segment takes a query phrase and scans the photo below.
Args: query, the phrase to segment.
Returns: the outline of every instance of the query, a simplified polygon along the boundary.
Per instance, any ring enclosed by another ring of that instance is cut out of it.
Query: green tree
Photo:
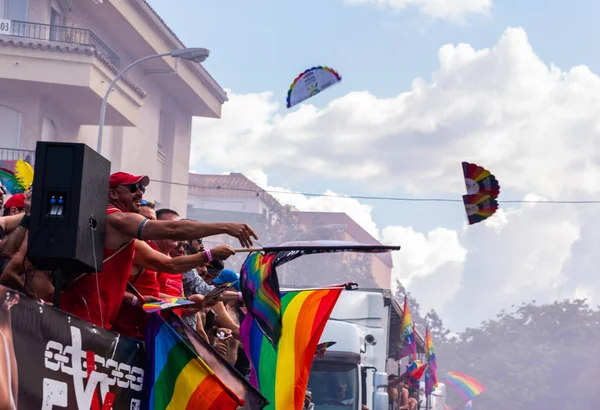
[[[512,312],[503,311],[494,319],[483,323],[480,327],[466,330],[459,334],[458,338],[441,344],[436,350],[439,366],[438,370],[440,377],[448,371],[458,371],[473,377],[480,381],[488,390],[474,400],[474,407],[483,410],[509,409],[513,410],[548,409],[599,409],[600,391],[596,385],[597,375],[600,368],[600,312],[591,309],[584,300],[564,300],[544,305],[537,305],[533,302],[514,307]],[[461,403],[459,396],[449,389],[449,402],[456,405]]]

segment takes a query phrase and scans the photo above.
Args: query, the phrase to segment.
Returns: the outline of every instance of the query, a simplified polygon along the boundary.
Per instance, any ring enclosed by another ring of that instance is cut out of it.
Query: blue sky
[[[428,76],[438,66],[437,51],[442,44],[467,42],[477,49],[494,45],[507,26],[520,26],[524,27],[537,54],[547,63],[553,63],[563,68],[584,63],[596,71],[600,63],[598,53],[591,52],[600,33],[596,18],[600,9],[600,3],[580,0],[569,1],[545,0],[500,0],[495,2],[490,16],[470,16],[465,24],[458,25],[442,20],[432,21],[410,7],[400,13],[367,5],[347,6],[340,0],[307,0],[302,2],[274,0],[238,1],[219,1],[177,0],[177,8],[168,0],[150,0],[152,5],[188,46],[198,46],[211,48],[211,57],[205,64],[221,85],[238,93],[260,92],[269,90],[279,94],[284,102],[286,90],[296,75],[308,67],[321,64],[330,65],[343,75],[343,84],[310,101],[317,106],[325,105],[328,100],[355,90],[367,90],[379,97],[393,96],[408,88],[415,77]]]

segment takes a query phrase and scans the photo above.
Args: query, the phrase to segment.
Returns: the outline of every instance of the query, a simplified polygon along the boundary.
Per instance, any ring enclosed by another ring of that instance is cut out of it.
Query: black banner
[[[106,410],[113,409],[136,410],[141,408],[143,379],[146,357],[142,343],[96,327],[86,322],[0,286],[0,408],[36,409],[51,410],[64,408],[83,410]]]

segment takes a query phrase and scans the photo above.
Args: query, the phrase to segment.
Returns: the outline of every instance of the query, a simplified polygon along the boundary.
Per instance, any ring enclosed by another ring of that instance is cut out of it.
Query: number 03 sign
[[[11,28],[11,20],[4,19],[0,19],[0,34],[10,35],[12,31]]]

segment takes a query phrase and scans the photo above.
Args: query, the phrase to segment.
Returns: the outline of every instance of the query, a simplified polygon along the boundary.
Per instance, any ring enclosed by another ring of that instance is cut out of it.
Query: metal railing
[[[4,168],[8,168],[9,170],[13,171],[14,164],[18,159],[22,159],[27,162],[33,166],[35,165],[35,151],[31,150],[25,150],[5,148],[0,148],[0,167]]]
[[[97,52],[105,56],[109,60],[118,68],[120,68],[120,57],[94,33],[88,29],[53,25],[12,20],[9,29],[2,32],[2,34],[17,37],[32,39],[51,41],[88,46],[95,48]]]

